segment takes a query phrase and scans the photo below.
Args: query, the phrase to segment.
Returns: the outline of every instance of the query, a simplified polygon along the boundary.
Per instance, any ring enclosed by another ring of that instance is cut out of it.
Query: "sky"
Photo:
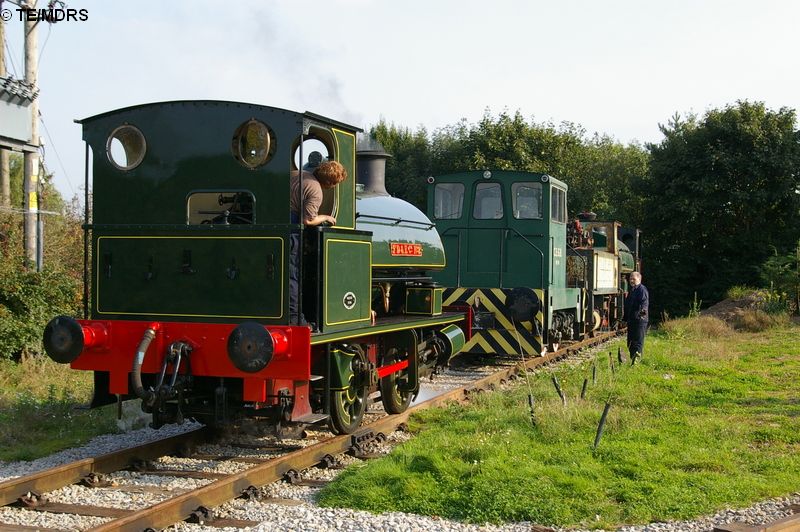
[[[191,0],[156,1],[68,0],[67,7],[87,10],[88,20],[39,25],[41,134],[45,144],[45,164],[65,198],[83,194],[84,150],[80,127],[73,120],[132,105],[167,100],[215,99],[248,102],[325,115],[360,127],[369,127],[381,119],[414,129],[423,126],[430,132],[463,119],[475,123],[488,108],[492,114],[520,111],[528,120],[578,123],[590,133],[609,134],[621,142],[660,142],[659,126],[675,114],[700,113],[742,100],[763,101],[770,109],[800,108],[797,28],[800,1],[674,0],[657,2],[637,0],[490,1],[454,0],[242,0],[232,3]],[[16,15],[6,25],[9,72],[24,77],[22,24]],[[6,0],[2,9],[17,9]]]

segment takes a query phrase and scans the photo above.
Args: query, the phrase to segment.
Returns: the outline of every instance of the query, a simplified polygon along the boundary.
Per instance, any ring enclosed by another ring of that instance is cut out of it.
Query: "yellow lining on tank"
[[[328,268],[329,264],[328,259],[329,255],[328,250],[328,246],[331,242],[335,242],[353,244],[365,244],[369,246],[369,255],[371,263],[372,251],[372,243],[368,241],[337,239],[326,239],[325,259],[326,259],[324,275],[324,285],[326,288],[324,292],[323,307],[325,311],[325,325],[337,325],[367,321],[371,321],[371,306],[367,306],[367,317],[350,320],[332,322],[328,322],[328,292],[327,288],[328,284]],[[371,295],[372,279],[372,273],[370,267],[370,273],[367,284],[367,293]]]
[[[234,237],[230,236],[218,237],[190,236],[98,236],[97,241],[96,276],[100,271],[100,244],[103,239],[146,239],[150,240],[161,239],[195,239],[218,240],[230,239],[245,240],[279,240],[281,244],[281,248],[280,263],[281,267],[280,282],[280,302],[284,301],[284,269],[283,265],[284,253],[284,239],[280,237]],[[108,311],[100,310],[99,296],[100,292],[100,277],[98,274],[97,281],[97,288],[95,296],[95,306],[98,314],[142,315],[157,316],[180,317],[223,318],[273,319],[279,319],[283,317],[283,303],[280,304],[281,311],[279,315],[275,316],[226,315],[210,314],[189,314],[183,313],[179,314],[147,312],[130,312]]]
[[[356,171],[356,142],[355,135],[346,131],[335,128],[331,128],[333,138],[338,160],[339,148],[338,138],[337,138],[336,133],[340,133],[348,136],[353,137],[353,152],[352,156],[353,170],[354,175]],[[348,176],[348,178],[351,179],[352,185],[353,211],[353,225],[351,226],[334,225],[333,228],[350,229],[355,229],[356,201],[356,189],[355,184],[357,179],[356,175]],[[339,210],[338,207],[341,204],[339,194],[339,184],[336,187],[336,199],[337,211]]]

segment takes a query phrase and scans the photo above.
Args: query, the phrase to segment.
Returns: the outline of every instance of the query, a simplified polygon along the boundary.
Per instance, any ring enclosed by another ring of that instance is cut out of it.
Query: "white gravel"
[[[54,514],[46,512],[38,512],[8,507],[2,507],[0,510],[0,523],[15,525],[36,526],[44,528],[53,528],[61,530],[83,530],[100,525],[109,520],[105,518],[67,515],[63,514]]]
[[[657,523],[639,526],[629,526],[620,528],[619,532],[675,532],[679,531],[696,532],[711,532],[715,526],[735,522],[742,522],[752,525],[762,525],[792,514],[788,507],[793,504],[800,504],[800,491],[790,496],[777,498],[758,503],[750,507],[742,509],[726,509],[713,515],[690,521],[680,521]]]
[[[202,427],[201,423],[187,422],[182,425],[168,425],[156,430],[149,428],[142,428],[122,434],[108,434],[95,437],[83,446],[64,450],[49,456],[28,462],[12,462],[8,463],[0,462],[0,481],[6,480],[64,464],[89,457],[95,457],[137,445],[190,431]]]

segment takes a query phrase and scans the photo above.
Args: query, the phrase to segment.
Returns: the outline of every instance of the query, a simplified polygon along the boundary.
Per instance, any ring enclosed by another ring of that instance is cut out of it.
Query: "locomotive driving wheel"
[[[333,432],[339,434],[345,434],[353,432],[360,424],[366,410],[366,403],[369,380],[369,370],[366,355],[360,346],[352,345],[354,355],[349,363],[352,374],[349,381],[349,386],[341,390],[331,390],[330,395],[330,425]]]
[[[408,383],[408,367],[405,370],[387,375],[380,379],[381,400],[385,410],[389,414],[398,414],[404,412],[410,404],[412,399],[412,393],[407,391],[402,391],[399,389]],[[385,357],[384,364],[386,365],[395,363],[401,361],[400,352],[396,349],[392,349]]]

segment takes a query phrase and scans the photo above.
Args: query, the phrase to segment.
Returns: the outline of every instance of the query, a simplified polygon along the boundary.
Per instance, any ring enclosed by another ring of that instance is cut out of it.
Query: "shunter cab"
[[[434,278],[448,288],[445,292],[445,305],[469,305],[474,310],[473,336],[464,349],[475,352],[541,354],[545,348],[556,349],[561,341],[576,338],[584,320],[581,289],[567,284],[567,184],[545,174],[495,170],[468,172],[429,178],[428,214],[434,220],[441,235],[448,260],[447,266]]]

